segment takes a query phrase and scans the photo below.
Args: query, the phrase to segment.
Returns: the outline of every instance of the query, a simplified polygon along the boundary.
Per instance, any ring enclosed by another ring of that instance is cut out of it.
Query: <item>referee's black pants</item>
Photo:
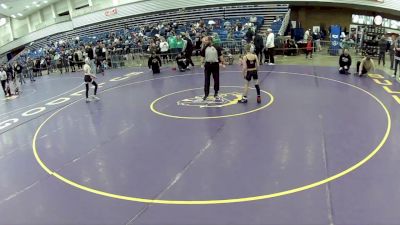
[[[214,87],[215,95],[217,95],[219,91],[219,64],[218,62],[214,63],[207,63],[209,62],[205,63],[205,85],[204,87],[205,97],[208,97],[209,95],[210,88],[210,84],[211,74],[213,77],[214,83]]]

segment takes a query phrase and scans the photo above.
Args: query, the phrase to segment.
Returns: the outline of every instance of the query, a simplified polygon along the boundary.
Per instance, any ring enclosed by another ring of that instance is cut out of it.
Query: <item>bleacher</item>
[[[32,50],[37,50],[51,42],[55,42],[61,39],[64,40],[71,40],[79,37],[81,42],[86,43],[99,39],[105,39],[112,31],[118,36],[123,35],[125,26],[140,26],[140,25],[165,21],[169,21],[192,22],[198,22],[200,18],[201,18],[207,21],[211,19],[223,22],[223,18],[228,18],[234,25],[233,21],[241,20],[242,24],[246,23],[246,19],[252,15],[257,16],[259,24],[264,24],[264,26],[272,26],[273,21],[278,17],[282,17],[288,10],[288,4],[261,4],[259,5],[241,5],[225,6],[205,8],[199,8],[171,11],[148,15],[144,15],[110,21],[79,28],[75,29],[72,31],[51,36],[37,41],[28,48]],[[217,33],[223,42],[227,36],[227,31],[223,29],[218,29],[213,31]],[[235,32],[234,37],[236,38],[240,38],[241,34]],[[275,24],[273,28],[274,31],[279,30]],[[181,31],[185,31],[185,27],[178,30]]]

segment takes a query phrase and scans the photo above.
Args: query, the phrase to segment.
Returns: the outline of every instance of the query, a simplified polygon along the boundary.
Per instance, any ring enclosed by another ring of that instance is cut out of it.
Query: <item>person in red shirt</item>
[[[313,41],[311,36],[309,36],[307,41],[306,50],[306,59],[308,59],[308,55],[310,55],[310,59],[312,59],[313,47]]]

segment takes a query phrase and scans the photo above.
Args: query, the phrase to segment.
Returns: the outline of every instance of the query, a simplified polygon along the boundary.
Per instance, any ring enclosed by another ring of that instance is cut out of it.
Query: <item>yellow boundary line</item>
[[[387,126],[385,134],[377,147],[363,159],[349,168],[339,173],[325,179],[315,182],[311,184],[279,192],[263,195],[249,197],[215,200],[170,200],[150,199],[127,196],[110,193],[84,186],[68,179],[48,168],[39,156],[36,144],[37,138],[43,126],[52,118],[61,111],[71,105],[68,105],[58,110],[48,117],[38,128],[35,133],[32,143],[33,152],[36,159],[39,164],[47,173],[68,184],[76,188],[99,195],[116,199],[144,203],[178,205],[200,205],[223,204],[255,201],[278,197],[292,194],[314,188],[332,181],[344,176],[356,170],[371,159],[381,150],[388,138],[390,133],[392,124],[390,112],[381,100],[371,93],[357,86],[340,81],[329,78],[315,76],[313,75],[284,72],[276,72],[278,73],[291,74],[317,78],[331,81],[343,84],[359,90],[371,96],[385,111],[387,119]],[[143,81],[130,83],[132,85],[138,83],[143,83]],[[263,73],[267,71],[259,71]],[[120,87],[127,86],[128,85],[124,85]],[[150,79],[150,81],[155,79]]]

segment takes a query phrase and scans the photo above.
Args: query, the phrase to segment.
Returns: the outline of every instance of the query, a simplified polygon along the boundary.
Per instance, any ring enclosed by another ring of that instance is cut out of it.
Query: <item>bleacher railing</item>
[[[125,48],[109,50],[106,55],[106,59],[102,60],[101,66],[106,69],[116,69],[124,67],[147,67],[150,54],[145,48],[139,46],[134,48],[127,49]],[[237,41],[225,41],[220,43],[220,45],[223,49],[223,56],[227,64],[239,64],[241,56],[244,54],[244,45],[247,44]],[[304,57],[307,51],[307,49],[304,43],[297,43],[295,47],[291,48],[286,46],[278,45],[275,49],[275,54],[277,63],[291,63],[290,58],[296,56]],[[60,62],[61,61],[52,60],[48,65],[45,60],[44,62],[39,68],[34,69],[36,76],[38,76],[47,70],[47,74],[58,73],[61,71],[66,71],[67,67],[71,70],[71,66],[75,64],[75,69],[80,72],[82,68],[77,67],[78,64],[83,64],[83,61],[75,62],[71,65],[68,60]],[[314,44],[312,52],[314,57],[322,56],[335,58],[335,62],[338,56],[330,53],[330,41],[320,41],[319,45]],[[162,60],[163,66],[175,68],[177,63],[175,59],[178,53],[179,54],[177,50],[173,50],[165,54],[158,54]],[[362,56],[357,53],[357,45],[350,45],[350,53],[354,60],[359,60]],[[192,59],[196,67],[199,66],[200,59],[199,56],[199,49],[193,50]],[[263,50],[261,61],[265,59]]]
[[[281,27],[279,33],[279,35],[283,36],[288,26],[290,21],[291,9],[289,9],[285,16]]]

